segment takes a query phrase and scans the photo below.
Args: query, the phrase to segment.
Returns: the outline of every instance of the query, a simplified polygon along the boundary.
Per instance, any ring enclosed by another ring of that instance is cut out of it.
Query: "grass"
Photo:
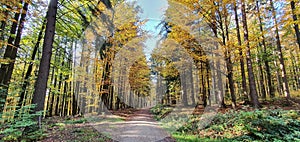
[[[79,141],[77,142],[86,141],[95,141],[104,142],[105,140],[98,132],[91,129],[79,128],[75,128],[77,129],[73,130],[73,132],[75,135],[77,139],[75,140],[69,140],[72,141]]]
[[[202,138],[195,135],[191,135],[179,133],[176,133],[172,134],[172,136],[175,140],[176,139],[177,142],[221,142],[221,140],[216,140],[208,138]]]

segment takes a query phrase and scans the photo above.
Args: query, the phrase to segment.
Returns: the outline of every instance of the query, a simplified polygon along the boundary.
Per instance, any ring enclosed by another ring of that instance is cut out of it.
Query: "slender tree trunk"
[[[3,48],[5,36],[6,34],[5,35],[6,30],[5,30],[7,23],[8,20],[3,20],[2,22],[1,20],[0,31],[0,57],[1,59],[3,54],[4,48]],[[8,18],[8,14],[9,10],[5,10],[3,19],[7,19]],[[8,8],[10,8],[9,5]]]
[[[104,93],[101,94],[101,98],[106,108],[107,106],[109,109],[108,101],[109,92],[110,78],[108,77],[109,75],[110,70],[109,72],[109,70],[110,66],[108,64],[110,63],[106,62],[105,69],[103,73],[104,74],[103,79],[104,83],[103,81],[103,86],[101,88],[103,89],[100,91]]]
[[[10,31],[10,35],[7,42],[7,46],[5,50],[4,57],[2,58],[7,59],[9,59],[9,64],[1,64],[0,73],[0,86],[4,91],[0,93],[0,113],[2,113],[4,109],[4,107],[8,92],[8,88],[10,79],[10,75],[8,75],[9,69],[10,69],[10,65],[14,63],[14,59],[12,54],[10,53],[15,52],[15,48],[13,47],[15,38],[11,35],[15,35],[16,34],[19,20],[20,14],[19,12],[16,12],[14,16],[14,21],[11,27]],[[22,3],[22,1],[19,2]]]
[[[201,77],[202,91],[201,89],[202,93],[202,97],[203,105],[205,108],[207,105],[207,100],[206,87],[206,83],[204,77],[205,79],[204,72],[205,71],[203,63],[201,63],[200,71],[203,73],[201,73]],[[206,73],[207,75],[207,72]]]
[[[210,78],[211,80],[209,73],[210,75],[209,66],[209,62],[207,58],[206,63],[206,77],[207,91],[207,95],[209,103],[207,104],[211,105],[212,104],[211,99],[211,94],[210,89],[211,91],[210,84]]]
[[[63,96],[64,94],[63,108],[62,107],[63,111],[63,114],[62,112],[63,116],[66,116],[68,111],[68,99],[69,101],[68,97],[69,98],[68,92],[69,90],[68,89],[69,85],[68,87],[68,82],[64,81],[64,87]],[[69,78],[70,77],[66,76],[65,80],[68,80]],[[93,105],[92,113],[93,111],[94,113],[94,110],[95,106]],[[94,100],[94,95],[93,98]]]
[[[33,94],[32,104],[36,104],[36,106],[34,110],[36,112],[45,110],[44,109],[44,104],[46,93],[48,77],[49,75],[50,63],[52,52],[55,30],[56,19],[57,7],[58,0],[51,0],[50,3],[47,14],[47,21],[45,34],[44,41],[42,56],[38,73],[37,82],[36,80],[35,90]],[[41,122],[42,116],[40,116],[36,118],[38,122],[38,126],[41,127]]]
[[[275,29],[276,41],[277,49],[279,56],[280,67],[281,71],[281,75],[283,83],[283,88],[284,94],[286,98],[286,99],[290,99],[290,95],[288,82],[287,77],[285,66],[282,50],[280,38],[279,34],[278,23],[276,17],[276,12],[274,7],[273,0],[270,0],[270,2],[272,9],[272,14],[275,24]]]
[[[56,94],[53,92],[51,92],[51,95],[49,93],[49,97],[50,95],[51,97],[51,99],[49,98],[48,97],[49,101],[49,102],[47,106],[48,106],[48,107],[47,111],[48,109],[48,114],[50,115],[47,115],[51,117],[53,114],[54,102]],[[54,86],[52,87],[56,89],[57,83],[57,78],[55,74],[54,76],[54,83],[53,81],[54,85]],[[54,66],[53,68],[53,74],[54,72]]]
[[[257,56],[259,55],[257,55],[256,59],[257,57],[258,69],[258,73],[259,87],[260,85],[259,89],[260,87],[261,96],[265,101],[266,99],[266,92],[264,82],[264,78],[263,69],[261,64],[262,64],[260,59],[261,58]],[[262,49],[257,48],[257,53],[260,53],[258,52]],[[258,46],[261,47],[261,45]]]
[[[42,27],[38,35],[37,43],[35,45],[31,56],[31,60],[29,64],[28,68],[25,75],[24,82],[22,86],[22,89],[20,94],[20,98],[18,102],[18,106],[21,107],[22,105],[23,100],[24,102],[25,96],[26,89],[29,83],[29,79],[31,75],[33,68],[33,64],[34,66],[33,61],[34,61],[41,41],[43,36],[43,32],[45,28],[45,26],[46,20],[44,20],[42,24]]]
[[[220,61],[218,58],[215,64],[216,66],[215,70],[216,74],[216,76],[214,79],[215,88],[214,86],[215,92],[215,98],[219,106],[220,107],[224,107],[226,106],[224,102],[224,96],[223,83],[220,67]],[[213,23],[212,24],[212,29],[215,37],[218,38],[218,33],[216,20],[216,15],[213,15],[212,18],[215,19]],[[219,48],[217,44],[216,49],[217,51]],[[221,56],[217,54],[216,56]],[[223,35],[222,38],[224,39]]]
[[[227,73],[228,71],[227,78],[228,78],[230,93],[229,91],[231,98],[232,106],[235,110],[236,104],[236,99],[234,87],[233,70],[232,63],[230,55],[231,55],[231,51],[230,46],[227,46],[226,48],[225,55],[226,61]],[[227,17],[228,17],[228,15],[226,7],[225,6],[223,7],[225,10],[225,17],[224,15],[225,21],[225,31],[226,35],[227,43],[230,41],[229,34],[228,25],[229,25]]]
[[[102,74],[103,84],[102,82],[100,89],[101,87],[101,99],[103,102],[106,108],[107,106],[108,110],[110,106],[109,105],[109,97],[111,90],[110,92],[111,86],[110,88],[111,84],[111,60],[113,57],[113,55],[106,55],[104,65],[103,76]],[[108,43],[105,43],[105,46],[109,46]],[[110,53],[108,54],[113,54],[109,51],[105,51],[108,52]],[[109,48],[110,47],[105,47],[108,48]],[[106,49],[108,50],[110,49]]]
[[[210,97],[210,98],[212,102],[217,104],[218,103],[218,99],[217,94],[218,94],[217,85],[217,79],[216,75],[217,76],[215,68],[216,66],[215,64],[217,63],[213,62],[212,61],[212,65],[214,69],[210,72],[212,72],[212,92],[213,92]]]
[[[282,96],[283,93],[282,80],[279,74],[278,69],[278,67],[279,69],[278,64],[276,60],[274,60],[274,65],[276,69],[275,70],[276,77],[277,81],[277,90],[280,96]],[[276,54],[275,52],[274,54]]]
[[[255,79],[253,71],[252,63],[251,58],[251,54],[249,41],[248,34],[248,29],[246,13],[245,6],[245,0],[240,1],[242,2],[242,21],[244,29],[244,40],[246,43],[246,56],[247,64],[248,74],[248,78],[250,89],[250,95],[252,103],[252,105],[256,108],[257,108],[261,107],[259,102],[257,93]]]
[[[267,49],[267,48],[265,40],[263,25],[261,16],[260,14],[259,1],[256,1],[256,5],[258,16],[260,29],[262,36],[261,34],[262,39],[262,43],[264,55],[263,54],[264,66],[265,64],[267,78],[269,94],[272,99],[275,95],[274,88],[272,81],[272,77],[271,73],[268,59],[267,59],[269,55],[268,56]]]
[[[181,76],[181,82],[182,80],[181,84],[183,92],[182,97],[182,101],[184,106],[188,106],[187,88],[186,81],[187,83],[186,78],[186,71],[182,71],[180,78]]]
[[[8,82],[10,82],[11,77],[14,69],[14,65],[18,49],[19,49],[20,45],[21,38],[25,20],[27,14],[28,6],[28,2],[25,2],[23,7],[21,17],[20,19],[18,28],[16,37],[12,49],[9,54],[10,54],[10,60],[13,60],[9,65],[6,76],[6,79],[4,79]]]
[[[195,100],[194,91],[194,87],[193,72],[193,66],[191,63],[189,71],[188,70],[189,73],[190,85],[189,89],[190,87],[191,91],[190,93],[191,93],[190,97],[192,102],[192,105],[195,105]]]
[[[249,101],[249,97],[247,91],[247,87],[245,70],[244,59],[241,46],[242,46],[240,31],[239,21],[236,2],[235,0],[234,4],[234,8],[235,20],[237,36],[239,48],[240,62],[241,73],[242,79],[242,90],[244,97],[244,101],[247,102]]]
[[[294,55],[292,51],[290,51],[291,56],[292,58],[291,57],[292,63],[292,69],[294,81],[295,89],[296,90],[300,89],[300,80],[297,64],[297,59]]]
[[[295,7],[295,1],[292,0],[290,3],[292,11],[292,16],[295,23],[292,25],[294,25],[294,29],[296,34],[297,42],[300,50],[300,36],[299,27],[297,23],[298,21],[297,15],[295,13],[296,8]]]

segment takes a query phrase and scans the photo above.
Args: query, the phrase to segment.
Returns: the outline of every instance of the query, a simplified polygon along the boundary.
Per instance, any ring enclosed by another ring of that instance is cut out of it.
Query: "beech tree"
[[[11,79],[12,74],[14,69],[14,65],[18,49],[20,45],[21,37],[25,19],[28,8],[29,3],[26,1],[25,1],[23,6],[22,11],[17,11],[15,14],[14,18],[15,22],[14,21],[11,27],[10,36],[9,35],[7,46],[5,50],[4,57],[2,57],[6,60],[8,60],[8,64],[4,63],[1,64],[0,73],[0,85],[4,90],[5,91],[0,94],[1,95],[0,99],[6,101],[9,85],[9,83]],[[4,104],[1,100],[0,105],[0,112],[2,112],[4,108]],[[23,4],[23,1],[20,1],[21,4]],[[15,38],[13,35],[15,35],[16,34]],[[20,18],[19,20],[19,16],[21,16]],[[22,13],[22,14],[19,13],[23,12]]]
[[[251,53],[250,49],[249,36],[247,20],[246,11],[246,7],[245,0],[242,0],[241,3],[242,18],[242,22],[244,30],[244,41],[246,45],[246,57],[248,73],[248,78],[250,89],[250,95],[252,103],[252,105],[256,108],[257,108],[261,107],[259,102],[257,93],[256,88],[256,84],[254,75],[253,70],[251,58]]]
[[[272,9],[272,14],[275,26],[275,33],[277,50],[279,58],[280,64],[281,75],[283,82],[283,84],[282,84],[285,97],[288,99],[290,99],[289,83],[288,84],[286,69],[283,56],[281,42],[279,32],[278,26],[278,22],[276,16],[276,12],[274,7],[273,0],[270,0],[270,4]]]

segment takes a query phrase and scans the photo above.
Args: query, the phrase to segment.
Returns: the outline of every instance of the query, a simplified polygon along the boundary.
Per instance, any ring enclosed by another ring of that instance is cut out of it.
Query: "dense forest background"
[[[141,108],[160,104],[168,106],[176,105],[198,107],[214,106],[236,109],[241,105],[249,105],[256,109],[263,108],[266,101],[277,99],[283,100],[288,105],[299,107],[300,71],[300,64],[299,1],[289,0],[262,0],[258,1],[248,0],[168,0],[168,5],[164,15],[157,26],[158,35],[152,35],[144,28],[149,19],[142,19],[139,14],[143,10],[134,2],[129,2],[121,0],[50,0],[49,2],[41,0],[1,0],[0,15],[0,106],[1,134],[15,138],[24,135],[42,127],[42,119],[57,116],[63,117],[84,114],[98,115],[107,110],[117,110],[131,108]],[[154,48],[150,58],[144,54],[144,50],[147,46],[146,41],[151,36],[159,36],[158,46]]]

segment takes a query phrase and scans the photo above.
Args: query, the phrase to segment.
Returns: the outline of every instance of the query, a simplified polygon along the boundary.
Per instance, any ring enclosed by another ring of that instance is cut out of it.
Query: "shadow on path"
[[[170,134],[159,126],[159,123],[154,120],[153,117],[150,112],[149,108],[145,108],[137,111],[126,119],[126,121],[112,122],[105,122],[97,123],[99,124],[92,126],[95,128],[100,132],[106,135],[116,141],[123,142],[176,142],[170,136]]]

